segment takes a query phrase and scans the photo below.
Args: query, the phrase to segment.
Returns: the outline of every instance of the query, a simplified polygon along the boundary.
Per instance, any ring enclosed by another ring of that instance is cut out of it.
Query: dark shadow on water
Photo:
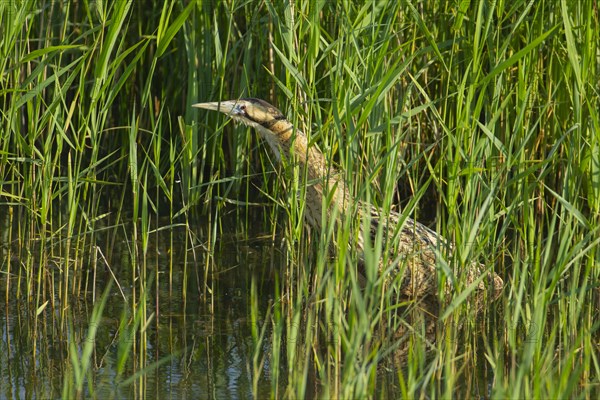
[[[151,223],[148,245],[144,252],[142,241],[133,242],[133,223],[102,220],[94,234],[95,258],[83,259],[79,265],[82,271],[70,271],[73,294],[62,296],[65,267],[58,258],[42,268],[39,260],[50,259],[39,254],[41,247],[27,248],[24,240],[8,242],[6,213],[4,206],[0,211],[2,265],[0,277],[0,288],[9,290],[7,306],[0,308],[1,333],[0,354],[0,397],[25,397],[44,398],[61,396],[65,377],[71,372],[70,344],[75,342],[80,355],[86,343],[94,306],[109,282],[113,282],[108,300],[97,327],[91,370],[92,389],[87,388],[85,393],[101,398],[128,398],[139,394],[140,380],[122,384],[140,371],[139,365],[152,366],[142,372],[144,396],[160,398],[271,398],[274,384],[282,395],[285,390],[289,373],[285,345],[291,341],[283,328],[279,366],[271,366],[273,322],[269,317],[277,292],[276,286],[287,266],[281,239],[271,237],[272,228],[263,224],[260,213],[251,223],[240,222],[240,215],[234,210],[222,216],[216,230],[207,219],[201,218],[191,222],[159,220]],[[419,320],[420,316],[438,313],[437,308],[426,313],[401,314],[393,328],[383,325],[374,337],[397,348],[378,366],[377,393],[388,398],[400,395],[398,379],[406,363],[408,350],[418,341],[434,344],[441,328],[436,319]],[[145,360],[140,361],[138,336],[131,338],[133,345],[124,367],[119,367],[119,349],[128,333],[122,329],[122,320],[131,326],[134,312],[134,302],[140,299],[140,270],[145,270],[147,315]],[[307,377],[306,397],[320,397],[322,385],[311,352]],[[26,290],[25,286],[31,269],[42,269],[40,289]],[[317,357],[326,357],[328,337],[322,339],[323,347],[314,347]],[[265,336],[259,345],[255,336],[265,328]],[[311,344],[300,344],[298,348],[311,348]],[[137,257],[138,264],[134,266],[131,261]],[[253,284],[257,295],[251,296]],[[252,321],[253,307],[257,321]],[[271,378],[277,373],[276,384]],[[255,377],[257,367],[261,377]],[[406,329],[398,328],[404,322]]]
[[[0,358],[0,397],[27,397],[44,398],[61,396],[64,373],[70,368],[69,343],[76,342],[80,351],[84,347],[94,304],[110,280],[118,281],[118,285],[113,285],[94,340],[93,369],[94,394],[98,397],[129,397],[136,393],[136,385],[115,386],[137,372],[135,352],[131,354],[122,377],[118,378],[119,329],[121,317],[131,320],[134,296],[140,297],[138,272],[143,268],[150,284],[147,290],[147,307],[148,313],[146,366],[159,361],[159,366],[145,372],[147,396],[161,398],[244,398],[252,396],[252,378],[249,366],[254,350],[250,318],[250,281],[259,282],[259,291],[264,294],[258,307],[262,313],[269,304],[273,277],[280,262],[278,252],[266,230],[257,225],[256,231],[240,233],[235,213],[221,222],[218,237],[210,246],[208,233],[211,228],[205,218],[190,222],[185,226],[180,222],[168,229],[161,229],[149,235],[148,249],[143,253],[142,243],[132,241],[132,223],[99,225],[95,236],[97,261],[86,260],[81,264],[88,269],[81,279],[82,290],[75,296],[61,297],[60,290],[65,268],[57,262],[42,269],[43,302],[35,300],[24,287],[28,274],[29,268],[39,268],[40,252],[23,246],[24,240],[7,242],[7,210],[3,207],[0,212],[3,233],[0,242],[2,259],[0,281],[3,296],[8,287],[8,302],[0,310],[1,329]],[[266,395],[271,391],[267,373],[257,387]],[[139,258],[137,269],[132,273],[132,253],[136,251],[146,257]],[[36,317],[37,310],[45,300],[49,301]],[[168,226],[168,222],[160,221],[158,226]]]

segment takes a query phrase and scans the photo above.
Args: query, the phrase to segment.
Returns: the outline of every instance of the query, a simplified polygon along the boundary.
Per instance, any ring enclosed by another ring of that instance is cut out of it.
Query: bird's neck
[[[288,120],[278,120],[267,127],[260,124],[255,127],[262,137],[267,143],[279,161],[283,158],[301,167],[301,171],[306,171],[306,198],[307,206],[312,208],[312,212],[307,213],[306,217],[313,226],[320,227],[321,213],[321,199],[331,199],[331,204],[328,205],[328,215],[336,208],[339,213],[343,214],[349,206],[350,198],[347,186],[340,171],[331,165],[320,150],[314,144],[310,144],[305,134],[296,128]]]

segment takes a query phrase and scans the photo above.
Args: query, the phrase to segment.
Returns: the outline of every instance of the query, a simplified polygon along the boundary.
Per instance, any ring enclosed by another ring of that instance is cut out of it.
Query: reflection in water
[[[6,307],[0,309],[2,324],[0,350],[0,397],[56,397],[62,394],[64,380],[73,375],[70,344],[76,343],[79,357],[86,347],[93,311],[109,282],[114,282],[93,341],[91,386],[84,386],[86,394],[102,398],[139,397],[141,389],[145,397],[235,398],[282,396],[289,387],[306,387],[305,397],[337,393],[331,378],[344,379],[340,372],[361,373],[375,362],[378,372],[377,393],[395,398],[400,394],[397,379],[411,349],[420,347],[436,349],[436,337],[443,337],[443,326],[437,319],[437,303],[410,304],[390,312],[378,321],[361,321],[323,306],[329,294],[317,293],[322,287],[302,265],[295,265],[284,252],[281,238],[272,240],[261,222],[248,223],[254,230],[249,232],[234,213],[222,219],[216,241],[210,242],[212,227],[205,219],[187,225],[159,221],[160,230],[152,227],[146,252],[141,241],[132,241],[133,225],[111,223],[109,219],[99,221],[94,232],[95,258],[74,261],[84,273],[70,271],[69,284],[64,286],[66,269],[57,256],[42,271],[40,282],[39,301],[27,297],[26,284],[40,267],[40,246],[29,246],[23,241],[8,240],[7,213],[0,209],[2,272],[0,286],[10,291]],[[134,327],[141,294],[139,276],[146,276],[146,318],[142,337]],[[372,323],[371,337],[352,337],[360,332],[352,327]],[[315,292],[306,292],[294,287],[298,279],[308,281]],[[353,297],[334,300],[343,305]],[[68,296],[59,295],[66,286],[70,292]],[[300,293],[280,293],[283,289]],[[137,253],[137,266],[131,263]],[[422,362],[413,358],[409,362]]]
[[[253,279],[265,294],[274,292],[268,289],[274,274],[271,266],[278,265],[278,253],[270,239],[258,231],[234,235],[228,232],[240,232],[233,219],[222,224],[223,229],[209,254],[207,221],[200,220],[188,229],[183,225],[157,231],[151,235],[143,266],[150,283],[147,293],[148,319],[146,365],[152,366],[144,373],[148,397],[231,398],[252,396],[251,358],[255,350],[248,318],[250,285]],[[2,271],[7,272],[10,260],[10,274],[0,274],[0,286],[10,290],[6,307],[0,308],[1,331],[0,356],[0,397],[32,397],[45,398],[61,396],[65,374],[70,369],[69,342],[77,343],[80,355],[85,345],[94,304],[110,280],[116,279],[119,285],[113,285],[94,340],[93,369],[94,394],[99,397],[130,397],[136,395],[136,385],[115,386],[139,370],[136,350],[140,345],[138,337],[131,338],[132,350],[123,373],[119,378],[119,348],[125,333],[120,325],[121,319],[131,322],[134,298],[139,299],[139,286],[131,267],[132,254],[137,248],[131,239],[132,226],[99,227],[95,233],[99,259],[85,264],[90,270],[78,296],[68,295],[68,307],[62,308],[59,292],[64,274],[59,273],[60,265],[44,268],[43,287],[55,289],[41,294],[51,299],[36,318],[36,310],[41,304],[26,300],[25,284],[29,268],[39,268],[39,251],[13,240],[8,244],[8,212],[0,209]],[[267,373],[263,375],[257,388],[266,395],[270,390]],[[268,296],[259,307],[263,311],[269,302]],[[143,254],[138,242],[137,251]]]

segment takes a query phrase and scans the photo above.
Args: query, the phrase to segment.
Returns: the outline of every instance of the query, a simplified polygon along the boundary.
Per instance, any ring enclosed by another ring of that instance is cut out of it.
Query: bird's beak
[[[232,100],[227,101],[215,102],[199,103],[193,104],[192,107],[200,108],[209,110],[218,111],[228,115],[232,114],[232,110],[233,112],[238,101]]]

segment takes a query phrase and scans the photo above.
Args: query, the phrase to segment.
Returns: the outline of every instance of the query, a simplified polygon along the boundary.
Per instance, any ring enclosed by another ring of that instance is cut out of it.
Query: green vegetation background
[[[491,397],[594,397],[600,383],[599,341],[600,143],[599,94],[600,38],[597,1],[390,1],[367,2],[169,1],[0,2],[0,211],[10,213],[10,224],[1,227],[4,243],[20,239],[19,257],[26,269],[17,293],[42,313],[51,298],[80,290],[97,231],[119,225],[123,219],[138,221],[129,234],[142,245],[132,251],[132,266],[144,266],[152,220],[167,216],[166,228],[196,216],[211,215],[212,244],[218,236],[220,211],[228,203],[238,204],[243,221],[250,225],[253,203],[270,204],[261,220],[296,243],[309,243],[294,189],[299,184],[292,171],[278,167],[264,145],[246,127],[233,128],[220,116],[190,108],[195,102],[258,96],[276,105],[344,171],[355,195],[386,208],[399,206],[455,242],[457,255],[449,262],[455,270],[476,259],[493,268],[507,284],[497,308],[485,317],[483,349],[476,318],[466,310],[459,291],[445,317],[469,321],[459,357],[455,341],[441,342],[432,361],[422,357],[400,372],[400,393],[408,398],[423,392],[435,397],[453,394],[472,368],[492,370]],[[362,363],[343,362],[344,350],[365,344],[369,328],[344,317],[372,311],[350,301],[344,305],[328,298],[347,299],[352,280],[337,269],[334,279],[328,275],[327,245],[316,243],[315,272],[330,285],[317,291],[327,310],[313,312],[348,328],[346,341],[315,365],[323,384],[323,396],[354,396],[375,394],[374,356],[367,351]],[[314,289],[302,251],[290,244],[289,251],[295,268],[279,287],[292,296],[288,308],[255,311],[273,320],[272,347],[278,346],[277,329],[296,325],[304,295]],[[287,346],[287,364],[303,366],[283,379],[272,375],[272,396],[303,397],[312,344],[308,332],[306,348]],[[9,254],[2,266],[4,276],[21,275]],[[62,288],[48,288],[45,273],[61,276]],[[148,279],[143,268],[131,272],[140,275],[138,297],[143,295]],[[260,376],[260,357],[270,357],[275,366],[284,359],[262,353],[252,368]],[[62,261],[59,270],[50,267],[58,255]],[[255,331],[257,349],[264,336]],[[210,275],[204,270],[205,284],[210,287]],[[334,241],[335,232],[321,238]]]

